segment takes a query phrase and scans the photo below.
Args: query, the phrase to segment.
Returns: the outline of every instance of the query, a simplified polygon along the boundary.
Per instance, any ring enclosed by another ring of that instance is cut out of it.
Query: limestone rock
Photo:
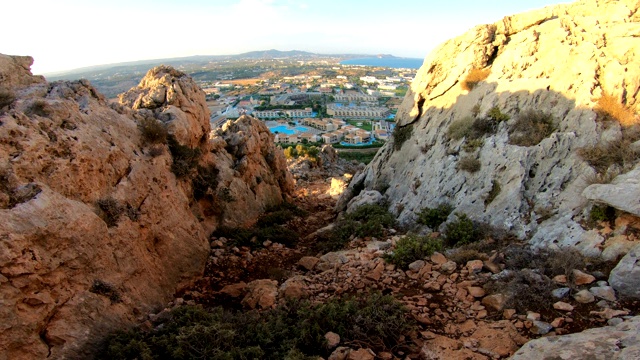
[[[594,184],[587,187],[582,193],[587,199],[606,204],[618,209],[635,215],[640,217],[640,204],[637,200],[640,196],[640,169],[636,169],[624,174],[618,176],[608,184]]]
[[[336,348],[339,344],[341,340],[339,335],[333,332],[329,332],[324,335],[324,336],[327,342],[327,348],[330,349]]]
[[[482,303],[483,305],[488,307],[496,311],[501,311],[504,307],[508,298],[505,295],[501,294],[492,294],[494,295],[490,295],[483,298]]]
[[[361,193],[356,197],[355,197],[348,203],[347,208],[347,213],[349,213],[364,205],[375,204],[379,204],[382,200],[382,196],[379,191],[373,190],[365,191]]]
[[[206,141],[210,130],[209,118],[210,114],[205,102],[204,93],[192,79],[184,73],[167,66],[158,66],[151,69],[141,81],[138,86],[119,96],[120,103],[135,110],[146,109],[153,112],[154,116],[165,123],[170,133],[174,135],[179,143],[193,148]]]
[[[580,333],[560,336],[549,336],[529,341],[512,356],[510,360],[525,360],[558,358],[569,359],[608,359],[612,360],[635,359],[640,358],[640,317],[635,317],[618,325],[586,330]]]
[[[596,287],[593,287],[588,290],[595,296],[602,299],[613,302],[616,301],[616,297],[615,292],[612,287],[608,286],[600,286]]]
[[[267,130],[251,130],[252,121],[244,119],[246,133],[241,137],[247,143],[257,144],[245,162],[257,164],[252,171],[235,171],[232,155],[209,138],[209,120],[203,93],[189,77],[168,68],[148,74],[136,91],[141,100],[135,110],[107,102],[87,80],[46,84],[43,78],[29,75],[30,58],[0,56],[0,87],[9,86],[16,99],[0,112],[0,202],[0,266],[4,281],[0,281],[1,308],[0,346],[5,357],[15,359],[66,358],[88,358],[109,332],[132,325],[138,316],[164,306],[177,291],[189,285],[203,272],[209,253],[208,234],[221,223],[238,221],[253,222],[265,206],[279,204],[287,194],[286,171],[283,155],[281,164]],[[157,144],[162,151],[153,157],[140,137],[139,120],[149,116],[172,123],[184,144],[195,145],[202,157],[198,165],[217,167],[220,185],[230,188],[239,205],[255,204],[255,212],[242,209],[224,209],[194,202],[192,178],[178,179],[171,170],[172,158],[165,144]],[[264,174],[263,188],[258,187],[255,194],[249,185],[258,173]],[[141,106],[162,98],[161,88],[166,89],[165,100],[153,109]],[[254,199],[252,203],[239,201],[245,197]],[[240,212],[244,213],[236,219],[231,217]],[[274,155],[268,160],[270,148]]]
[[[302,299],[307,297],[308,293],[305,280],[303,276],[295,276],[288,279],[280,286],[279,293],[282,296],[287,299]]]
[[[314,268],[319,261],[319,259],[315,257],[309,256],[304,256],[306,257],[302,257],[298,262],[298,265],[303,268],[309,271],[314,269]]]
[[[610,286],[618,293],[621,298],[630,299],[640,299],[640,262],[637,260],[640,255],[640,245],[636,245],[628,254],[624,256],[615,268],[610,272],[609,282]]]
[[[467,214],[472,220],[483,222],[514,234],[522,239],[531,238],[532,245],[551,248],[574,247],[589,256],[599,256],[604,238],[595,232],[585,231],[578,222],[588,200],[580,195],[587,185],[584,180],[595,173],[576,151],[607,139],[604,128],[596,123],[595,103],[602,94],[611,94],[637,114],[640,107],[637,89],[640,84],[640,45],[633,37],[639,34],[638,3],[631,1],[590,0],[556,6],[508,17],[493,24],[477,26],[466,33],[439,46],[425,60],[396,115],[396,123],[408,133],[407,140],[399,145],[394,138],[380,149],[372,162],[353,179],[339,201],[339,210],[344,210],[350,199],[368,191],[384,189],[383,197],[401,225],[412,227],[421,209],[448,201],[456,212]],[[513,127],[521,114],[526,114],[527,109],[536,109],[554,117],[555,131],[537,144],[517,144],[512,140]],[[490,110],[496,108],[511,119],[494,124],[495,132],[487,134],[470,151],[468,138],[451,138],[447,133],[452,124],[460,123],[466,118],[488,118]],[[622,184],[630,191],[635,176],[631,174],[608,187],[606,200],[629,212],[634,198],[615,186]],[[488,76],[468,90],[460,85],[472,69],[486,70]],[[468,156],[477,158],[481,169],[472,173],[458,169],[460,160]],[[620,139],[620,126],[614,123],[609,138]],[[622,206],[617,199],[623,197],[629,206]]]
[[[265,279],[255,280],[247,284],[246,291],[247,289],[247,294],[242,301],[243,305],[250,309],[254,309],[258,308],[263,309],[268,309],[275,306],[276,300],[278,294],[277,281]]]
[[[591,303],[595,301],[595,297],[592,293],[585,289],[580,291],[573,295],[574,298],[577,302],[585,304],[586,303]]]
[[[567,312],[573,311],[574,307],[566,302],[559,301],[555,303],[554,302],[553,307],[554,309],[564,311],[569,311]]]
[[[578,286],[589,284],[593,283],[596,280],[594,276],[585,273],[579,270],[575,269],[572,272],[574,284]]]

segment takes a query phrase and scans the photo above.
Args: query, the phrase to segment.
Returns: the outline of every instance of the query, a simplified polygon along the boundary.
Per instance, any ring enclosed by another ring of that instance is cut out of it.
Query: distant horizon
[[[12,55],[26,55],[34,57],[33,74],[52,74],[88,67],[128,62],[187,57],[203,54],[207,56],[239,54],[260,49],[294,49],[321,54],[391,54],[398,57],[423,59],[438,45],[480,24],[492,23],[506,16],[560,3],[558,0],[493,0],[489,3],[470,0],[453,0],[445,3],[408,0],[393,3],[356,0],[345,2],[334,0],[315,1],[309,0],[232,0],[226,1],[186,0],[178,4],[170,0],[122,0],[100,1],[60,0],[54,2],[42,0],[5,3],[6,18],[0,24],[0,31],[12,35],[4,38],[0,52]]]
[[[80,71],[85,69],[89,70],[95,68],[117,66],[128,64],[141,63],[149,63],[166,60],[175,60],[199,57],[213,57],[236,56],[248,53],[256,52],[271,51],[273,50],[285,52],[294,51],[303,51],[296,49],[287,50],[273,49],[259,49],[235,54],[197,54],[179,57],[165,58],[155,58],[134,60],[121,62],[89,65],[77,68],[62,70],[39,74],[39,75],[54,76],[71,72]],[[425,58],[397,56],[393,54],[384,53],[368,54],[333,53],[322,53],[310,51],[304,51],[312,54],[324,56],[337,55],[356,55],[361,56],[364,58],[373,58],[382,55],[389,55],[395,58],[400,59],[422,60]]]

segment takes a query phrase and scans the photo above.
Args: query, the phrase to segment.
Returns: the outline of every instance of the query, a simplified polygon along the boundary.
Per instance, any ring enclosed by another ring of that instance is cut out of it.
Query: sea
[[[424,59],[414,58],[385,58],[372,57],[368,58],[360,58],[345,60],[339,63],[345,65],[356,65],[373,66],[394,68],[398,68],[419,69],[422,65]]]

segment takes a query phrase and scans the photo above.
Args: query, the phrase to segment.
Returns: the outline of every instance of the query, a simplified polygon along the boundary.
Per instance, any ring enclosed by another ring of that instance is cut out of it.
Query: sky
[[[89,66],[130,61],[201,55],[227,55],[260,50],[299,50],[327,54],[345,53],[390,54],[402,57],[423,58],[439,44],[466,31],[476,25],[495,22],[505,16],[559,3],[559,0],[343,0],[44,0],[5,1],[0,29],[3,35],[0,41],[0,53],[12,55],[29,55],[36,59],[32,68],[33,74],[45,74]]]

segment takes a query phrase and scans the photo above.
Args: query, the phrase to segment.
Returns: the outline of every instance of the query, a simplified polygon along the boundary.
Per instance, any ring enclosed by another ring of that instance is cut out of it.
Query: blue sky
[[[37,74],[47,73],[87,66],[137,60],[195,55],[234,54],[256,50],[276,49],[281,50],[302,50],[320,53],[351,53],[392,54],[397,56],[423,58],[438,44],[479,24],[495,22],[504,16],[559,3],[552,0],[450,0],[446,1],[404,0],[208,0],[157,1],[147,0],[82,0],[21,0],[3,4],[3,20],[0,24],[0,31],[5,35],[0,43],[0,53],[15,55],[30,55],[36,59],[32,71]]]

